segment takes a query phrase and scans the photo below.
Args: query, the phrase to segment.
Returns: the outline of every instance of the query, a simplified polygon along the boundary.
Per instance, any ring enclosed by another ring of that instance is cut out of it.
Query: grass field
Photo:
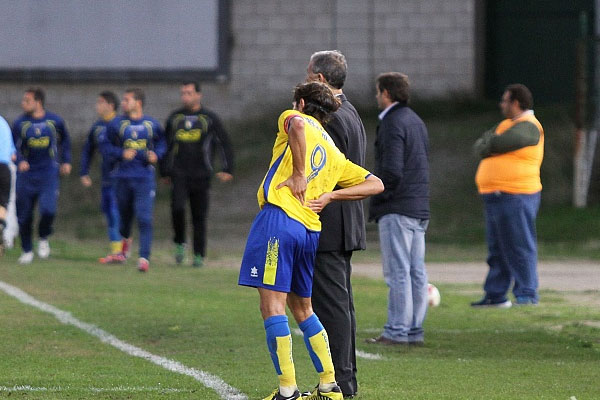
[[[586,399],[600,399],[600,309],[571,301],[576,297],[568,293],[543,291],[541,306],[503,310],[472,310],[467,304],[479,290],[479,285],[438,284],[443,299],[441,306],[430,310],[426,323],[427,345],[423,348],[398,349],[364,344],[363,339],[378,334],[386,316],[386,287],[382,281],[355,277],[354,284],[358,323],[358,334],[360,399]],[[77,320],[94,325],[124,341],[156,355],[213,375],[251,399],[261,398],[276,386],[276,378],[266,349],[256,291],[236,286],[238,256],[223,255],[202,269],[172,265],[166,247],[159,246],[149,274],[138,274],[132,262],[125,266],[100,266],[95,261],[96,246],[78,241],[70,250],[56,241],[54,258],[25,267],[16,265],[17,251],[10,251],[0,262],[0,280],[17,287],[39,300],[71,313]],[[24,304],[0,291],[0,397],[47,399],[63,398],[138,399],[213,399],[226,398],[191,377],[169,371],[146,360],[128,355],[75,327],[62,324],[53,316]],[[306,390],[316,384],[316,377],[300,336],[294,336],[294,353],[299,385]],[[599,304],[600,292],[587,292]]]
[[[266,121],[253,121],[241,132],[231,127],[238,163],[234,184],[214,184],[209,219],[208,267],[199,270],[172,264],[168,188],[159,184],[155,212],[155,239],[150,274],[138,274],[132,261],[126,266],[99,266],[95,260],[108,251],[103,220],[98,208],[99,187],[83,191],[75,174],[62,180],[52,259],[24,267],[16,265],[17,249],[0,259],[0,281],[19,288],[37,299],[72,314],[79,321],[102,329],[100,336],[111,334],[122,341],[189,370],[211,374],[204,380],[168,370],[147,360],[130,355],[73,326],[63,324],[54,317],[0,291],[0,398],[83,399],[228,398],[201,383],[219,381],[251,399],[262,398],[277,385],[266,347],[256,291],[236,286],[237,270],[246,235],[257,210],[255,192],[266,166],[275,131],[273,115]],[[481,293],[480,285],[439,283],[443,305],[430,311],[426,323],[427,347],[415,349],[394,349],[364,344],[363,339],[379,334],[386,317],[386,287],[382,281],[355,277],[354,284],[358,322],[360,399],[600,399],[600,291],[578,293],[543,291],[540,307],[503,310],[472,310],[467,304]],[[495,104],[423,103],[415,106],[429,127],[431,145],[432,219],[427,238],[427,261],[485,261],[483,211],[472,181],[477,162],[470,156],[470,146],[482,131],[497,122],[499,117]],[[540,259],[563,260],[567,269],[571,258],[600,260],[600,211],[593,181],[590,208],[577,210],[570,207],[570,147],[573,128],[566,108],[548,107],[536,110],[546,129],[546,156],[542,172],[544,189],[538,223]],[[316,377],[300,336],[296,336],[294,351],[299,384],[304,390],[316,385]],[[376,224],[367,225],[368,250],[354,255],[357,262],[379,264]],[[365,112],[364,116],[371,153],[376,112]]]

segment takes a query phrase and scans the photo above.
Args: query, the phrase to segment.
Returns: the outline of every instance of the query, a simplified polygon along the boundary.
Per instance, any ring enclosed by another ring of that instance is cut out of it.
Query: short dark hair
[[[133,94],[135,100],[137,100],[141,102],[142,106],[144,105],[145,101],[145,96],[144,91],[140,88],[132,88],[125,90],[125,93],[129,93]]]
[[[113,109],[116,111],[118,108],[119,102],[118,98],[114,92],[110,91],[103,91],[98,95],[101,97],[109,104],[112,105]]]
[[[33,88],[29,88],[24,92],[28,93],[32,93],[35,101],[39,101],[43,108],[45,101],[45,93],[43,89],[39,87],[31,87]]]
[[[407,75],[397,72],[387,72],[379,75],[376,80],[377,86],[380,92],[387,91],[392,101],[407,104],[410,100],[410,91],[409,93],[410,83]]]
[[[519,107],[523,110],[528,110],[533,108],[533,97],[531,92],[525,85],[521,84],[511,84],[506,87],[505,91],[509,93],[509,97],[511,101],[518,101]]]
[[[345,56],[339,50],[327,50],[325,51],[320,51],[316,52],[311,56],[310,61],[312,64],[312,72],[315,74],[321,73],[329,85],[337,89],[341,89],[344,85],[347,73],[347,64]]]
[[[191,85],[193,85],[196,92],[201,92],[201,86],[199,82],[198,81],[188,80],[189,81],[185,81],[181,84],[184,86]]]
[[[325,124],[333,113],[340,107],[341,103],[339,99],[335,96],[331,90],[326,84],[319,82],[299,83],[294,90],[294,100],[297,104],[302,98],[304,101],[304,106],[303,113],[312,116],[318,120],[321,124]]]

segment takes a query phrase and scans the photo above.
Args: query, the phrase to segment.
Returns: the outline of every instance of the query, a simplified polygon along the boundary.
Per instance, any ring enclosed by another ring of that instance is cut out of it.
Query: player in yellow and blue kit
[[[138,270],[144,272],[148,271],[152,239],[152,217],[155,192],[155,164],[162,158],[166,151],[166,144],[162,127],[155,119],[143,114],[143,107],[145,96],[142,90],[136,88],[126,90],[122,99],[121,106],[125,115],[117,117],[107,126],[106,140],[101,147],[102,155],[117,162],[111,176],[115,179],[115,187],[120,217],[120,233],[126,241],[130,240],[132,222],[134,214],[138,222],[140,237],[140,246],[138,264]]]
[[[326,332],[312,309],[311,300],[313,269],[321,226],[317,213],[333,200],[358,200],[383,191],[383,185],[378,178],[345,158],[322,127],[328,116],[339,108],[340,103],[326,85],[316,82],[297,85],[294,95],[294,109],[283,112],[279,118],[277,136],[269,169],[258,191],[258,199],[261,210],[254,221],[249,234],[240,271],[238,284],[258,288],[268,348],[279,379],[279,387],[265,399],[285,400],[301,398],[296,384],[294,364],[292,358],[292,341],[285,309],[287,303],[304,335],[305,344],[320,378],[319,385],[307,399],[342,399],[342,393],[337,385]],[[344,189],[332,191],[337,184]]]
[[[45,93],[41,88],[33,88],[25,91],[21,104],[24,114],[14,121],[12,131],[17,153],[16,207],[21,241],[22,253],[17,262],[27,265],[33,261],[32,240],[32,227],[34,206],[38,201],[40,211],[38,254],[40,258],[47,258],[50,254],[48,237],[52,232],[52,226],[56,212],[59,189],[59,174],[68,175],[71,170],[70,138],[63,119],[55,114],[48,112],[44,109]]]
[[[93,158],[95,151],[100,149],[101,144],[106,140],[106,129],[109,123],[115,118],[118,105],[118,98],[112,91],[104,91],[99,94],[96,104],[96,112],[100,118],[91,127],[81,155],[80,168],[80,181],[84,187],[91,187],[92,181],[89,175],[90,164]],[[100,263],[117,263],[125,261],[125,257],[122,253],[122,238],[119,232],[119,222],[120,220],[114,186],[110,175],[113,167],[114,161],[107,157],[103,157],[101,168],[101,209],[105,216],[107,223],[109,239],[111,243],[111,251],[109,255],[100,259]]]

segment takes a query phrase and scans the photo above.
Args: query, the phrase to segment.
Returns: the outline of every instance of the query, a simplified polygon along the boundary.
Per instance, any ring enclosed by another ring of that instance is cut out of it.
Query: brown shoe
[[[394,345],[407,346],[409,342],[403,342],[397,341],[387,338],[383,336],[373,338],[369,338],[364,341],[367,343],[373,344]]]

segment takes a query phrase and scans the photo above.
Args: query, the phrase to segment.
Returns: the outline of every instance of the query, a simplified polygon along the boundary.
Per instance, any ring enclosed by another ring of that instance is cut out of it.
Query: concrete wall
[[[374,105],[374,78],[379,73],[393,70],[408,73],[414,95],[423,98],[446,97],[454,93],[471,95],[475,93],[475,0],[307,0],[300,2],[273,0],[230,0],[232,38],[230,79],[226,82],[204,84],[205,103],[223,116],[226,121],[238,120],[245,116],[256,116],[267,110],[280,110],[291,105],[291,87],[304,79],[308,60],[313,51],[337,48],[346,55],[350,67],[345,90],[355,104],[365,106]],[[120,93],[131,85],[110,83],[79,83],[47,84],[40,82],[47,92],[47,108],[62,115],[66,120],[74,136],[83,135],[95,118],[93,106],[98,92],[109,88]],[[146,113],[163,120],[178,103],[178,83],[148,83],[139,85],[147,91]],[[23,90],[32,85],[18,82],[0,82],[0,113],[11,121],[20,113],[19,104]]]

